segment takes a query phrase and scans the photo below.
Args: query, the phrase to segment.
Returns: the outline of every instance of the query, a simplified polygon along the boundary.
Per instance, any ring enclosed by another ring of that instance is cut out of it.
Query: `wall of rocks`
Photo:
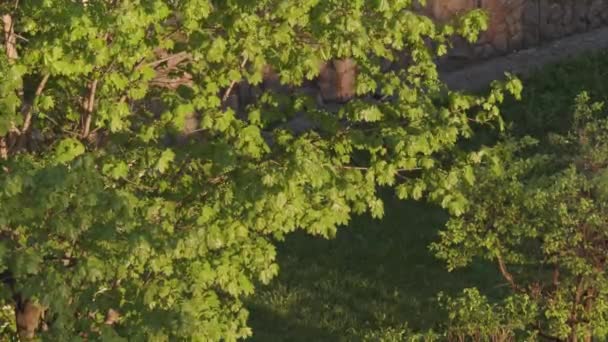
[[[460,59],[473,60],[484,59],[509,53],[520,49],[534,47],[550,41],[570,35],[590,31],[608,24],[608,0],[428,0],[425,12],[440,22],[448,20],[461,13],[478,8],[486,10],[490,16],[489,29],[482,35],[477,43],[469,44],[462,41],[456,41],[447,59],[456,60]]]
[[[533,47],[573,34],[587,32],[603,26],[608,26],[608,0],[426,0],[426,7],[418,5],[416,10],[440,23],[449,21],[458,15],[476,9],[483,9],[489,16],[489,29],[482,33],[478,41],[472,44],[456,39],[448,55],[437,61],[441,71],[449,71],[468,66],[481,60],[508,54],[514,51]],[[316,93],[322,103],[338,103],[347,101],[354,96],[356,67],[352,59],[328,61],[321,66],[319,78],[302,87],[307,92]],[[239,84],[239,94],[227,99],[231,107],[241,107],[255,97],[252,93],[252,88],[245,84]],[[268,69],[264,77],[263,88],[281,89],[278,76]],[[402,62],[388,63],[387,67],[403,67]]]
[[[461,40],[455,40],[453,47],[446,56],[437,61],[441,71],[450,71],[474,64],[481,60],[508,54],[514,51],[537,46],[550,41],[574,34],[586,32],[604,26],[608,26],[608,0],[427,0],[426,7],[418,7],[417,11],[429,16],[438,22],[446,22],[458,15],[476,9],[483,9],[489,16],[489,29],[482,33],[478,41],[472,44]],[[308,82],[299,90],[316,95],[319,102],[324,104],[341,103],[346,102],[354,96],[356,73],[356,65],[351,59],[328,61],[321,66],[320,75],[314,81]],[[256,97],[256,87],[251,87],[245,83],[240,83],[236,91],[227,99],[226,104],[233,108],[242,108]],[[276,74],[271,69],[265,72],[262,88],[287,91],[280,83]],[[387,63],[388,68],[402,66],[400,61],[395,64]]]
[[[517,50],[534,47],[573,34],[587,32],[603,26],[608,26],[608,0],[427,0],[427,6],[418,10],[440,22],[448,21],[457,15],[478,8],[486,10],[490,16],[489,28],[474,45],[457,39],[447,56],[438,61],[440,70],[447,71],[475,64],[480,60],[505,55]],[[233,109],[241,115],[246,105],[255,101],[262,90],[267,89],[284,93],[295,91],[313,95],[319,103],[327,108],[335,108],[353,97],[355,92],[356,64],[350,59],[323,62],[319,76],[314,80],[305,82],[298,90],[280,84],[278,75],[269,69],[265,70],[262,85],[253,87],[246,82],[240,82],[230,94],[223,100],[225,106]],[[285,125],[298,133],[311,128],[311,123],[300,115]],[[185,137],[198,130],[198,116],[193,114],[187,118],[186,127],[183,132]],[[400,66],[389,63],[385,67],[390,68]]]

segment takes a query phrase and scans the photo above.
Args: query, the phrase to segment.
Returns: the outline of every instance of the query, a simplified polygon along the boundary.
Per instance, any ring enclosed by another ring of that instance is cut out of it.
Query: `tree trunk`
[[[1,18],[3,23],[4,43],[6,53],[9,60],[17,59],[18,57],[16,46],[16,36],[14,33],[14,29],[13,22],[12,18],[10,14],[4,14]]]
[[[17,301],[15,305],[15,314],[18,334],[21,340],[29,340],[34,338],[44,312],[41,306],[28,300],[24,301]]]

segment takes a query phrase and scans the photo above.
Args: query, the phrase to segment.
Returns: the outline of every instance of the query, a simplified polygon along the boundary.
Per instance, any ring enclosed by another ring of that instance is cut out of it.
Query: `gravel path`
[[[539,47],[519,51],[509,55],[492,59],[456,71],[446,72],[441,78],[453,89],[472,91],[481,90],[496,79],[504,79],[504,72],[510,72],[523,78],[543,66],[595,51],[608,50],[608,27],[581,34],[570,36]]]

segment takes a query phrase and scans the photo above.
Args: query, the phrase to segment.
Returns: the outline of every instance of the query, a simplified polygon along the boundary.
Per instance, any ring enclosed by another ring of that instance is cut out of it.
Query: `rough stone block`
[[[434,18],[442,22],[451,19],[456,15],[476,8],[477,2],[476,0],[451,0],[447,1],[443,0],[427,0],[427,12]]]
[[[604,25],[608,25],[608,0],[428,0],[425,10],[430,16],[441,22],[474,8],[481,8],[487,11],[490,16],[489,29],[481,34],[479,40],[469,48],[470,54],[475,58],[486,58],[506,53],[524,47],[529,48],[576,33],[585,32]],[[457,43],[455,48],[450,51],[450,59],[462,59],[467,53],[465,48]]]

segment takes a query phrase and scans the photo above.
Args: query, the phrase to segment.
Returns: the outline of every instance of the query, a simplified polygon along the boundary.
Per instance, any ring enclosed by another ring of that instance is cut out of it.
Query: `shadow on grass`
[[[506,120],[514,123],[515,132],[519,134],[530,134],[534,136],[542,136],[548,132],[563,132],[569,129],[572,122],[573,106],[575,97],[583,91],[587,91],[593,100],[600,101],[608,101],[608,51],[604,51],[553,64],[524,79],[523,101],[508,100],[501,110],[505,116]]]
[[[301,233],[291,235],[279,248],[280,275],[268,286],[258,288],[256,295],[247,301],[252,315],[250,321],[254,334],[252,341],[336,341],[383,340],[378,336],[387,336],[384,341],[399,341],[400,332],[407,330],[422,331],[436,327],[445,319],[435,300],[437,292],[456,293],[467,287],[476,287],[491,298],[498,298],[505,287],[494,266],[475,261],[470,268],[449,273],[428,249],[428,245],[437,239],[437,233],[444,225],[447,216],[442,210],[420,203],[400,202],[386,195],[386,216],[382,221],[364,217],[355,218],[349,227],[340,229],[337,237],[332,240],[311,237]],[[502,109],[506,121],[512,123],[516,135],[530,134],[540,138],[550,131],[562,131],[570,126],[574,98],[582,91],[588,91],[595,100],[608,100],[608,52],[603,52],[550,66],[524,81],[523,101],[507,100]],[[477,144],[494,142],[496,137],[495,133],[479,132]]]
[[[500,281],[494,267],[490,265],[477,263],[475,268],[451,273],[447,272],[444,265],[434,257],[428,249],[428,245],[437,238],[437,231],[444,226],[446,216],[441,210],[421,203],[402,202],[385,195],[386,217],[382,220],[374,220],[368,217],[356,217],[349,227],[340,229],[336,239],[326,240],[295,233],[279,246],[279,257],[280,273],[270,286],[260,288],[249,302],[251,313],[250,323],[254,332],[253,341],[357,341],[380,332],[404,330],[406,322],[411,330],[420,331],[435,327],[443,319],[435,301],[438,292],[455,293],[466,287],[477,286],[489,294],[498,294]]]

